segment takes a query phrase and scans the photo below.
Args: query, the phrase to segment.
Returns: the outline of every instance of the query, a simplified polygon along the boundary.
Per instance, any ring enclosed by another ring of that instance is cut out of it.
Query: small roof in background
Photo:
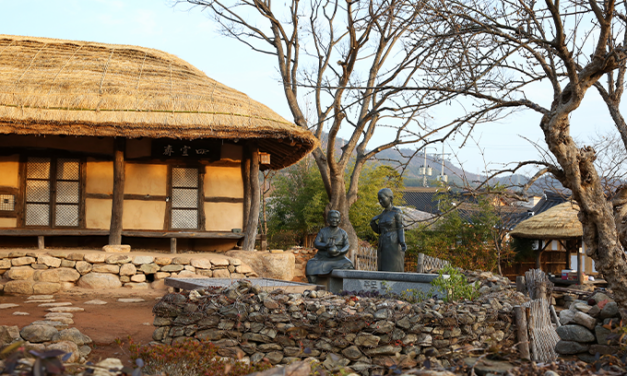
[[[583,228],[581,223],[578,218],[579,208],[576,203],[566,202],[551,208],[540,214],[534,216],[519,223],[510,234],[515,237],[537,239],[561,239],[579,237],[583,236]]]
[[[158,50],[140,47],[22,36],[0,35],[0,134],[33,135],[60,135],[137,138],[141,137],[183,139],[255,139],[261,150],[272,154],[270,169],[283,168],[296,162],[315,148],[318,142],[311,133],[284,119],[264,105],[251,99],[247,96],[208,77],[201,71],[178,57]]]
[[[403,198],[407,206],[413,207],[419,211],[434,214],[439,213],[439,203],[433,199],[439,193],[446,192],[448,188],[442,187],[408,187],[403,190]]]

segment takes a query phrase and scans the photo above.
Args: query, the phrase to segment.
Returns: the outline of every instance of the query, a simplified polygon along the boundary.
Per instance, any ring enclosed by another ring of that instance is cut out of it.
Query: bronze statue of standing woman
[[[378,199],[380,204],[384,209],[382,213],[376,216],[370,221],[370,225],[375,233],[380,234],[377,253],[379,271],[400,272],[404,272],[404,259],[406,248],[402,215],[401,210],[393,206],[393,191],[387,187],[378,191]]]

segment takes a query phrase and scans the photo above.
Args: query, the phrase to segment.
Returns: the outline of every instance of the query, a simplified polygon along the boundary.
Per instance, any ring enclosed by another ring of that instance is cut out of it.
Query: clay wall
[[[24,147],[46,149],[53,149],[92,154],[99,154],[112,155],[113,151],[113,138],[80,137],[64,136],[44,136],[40,137],[11,135],[0,135],[0,147],[4,147],[17,148]]]

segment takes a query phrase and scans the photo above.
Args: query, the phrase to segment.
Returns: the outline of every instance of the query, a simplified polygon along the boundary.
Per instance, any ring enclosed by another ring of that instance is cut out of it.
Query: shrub
[[[457,269],[450,266],[445,266],[444,268],[440,269],[438,278],[435,279],[431,284],[447,295],[443,299],[446,303],[465,299],[472,300],[479,296],[479,281],[471,284],[467,281],[465,276]],[[444,278],[444,275],[449,275],[449,278]]]
[[[241,376],[267,369],[271,367],[268,361],[254,365],[250,365],[240,360],[223,358],[218,355],[218,347],[207,341],[198,341],[189,339],[182,342],[170,345],[163,344],[149,345],[135,344],[131,339],[129,346],[131,360],[142,359],[144,364],[143,370],[144,374],[165,374],[171,376],[216,376],[220,375]]]

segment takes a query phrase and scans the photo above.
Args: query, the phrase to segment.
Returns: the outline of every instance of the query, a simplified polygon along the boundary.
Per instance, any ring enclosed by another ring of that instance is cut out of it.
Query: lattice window
[[[199,193],[198,188],[198,168],[172,168],[172,180],[171,203],[172,207],[171,212],[171,229],[198,229],[198,209],[199,205],[198,198]]]
[[[37,157],[31,157],[27,158],[26,177],[25,224],[28,226],[79,227],[80,187],[80,161],[76,159],[61,158],[57,159]]]
[[[0,211],[14,211],[15,209],[15,197],[14,195],[4,194],[0,194]]]

